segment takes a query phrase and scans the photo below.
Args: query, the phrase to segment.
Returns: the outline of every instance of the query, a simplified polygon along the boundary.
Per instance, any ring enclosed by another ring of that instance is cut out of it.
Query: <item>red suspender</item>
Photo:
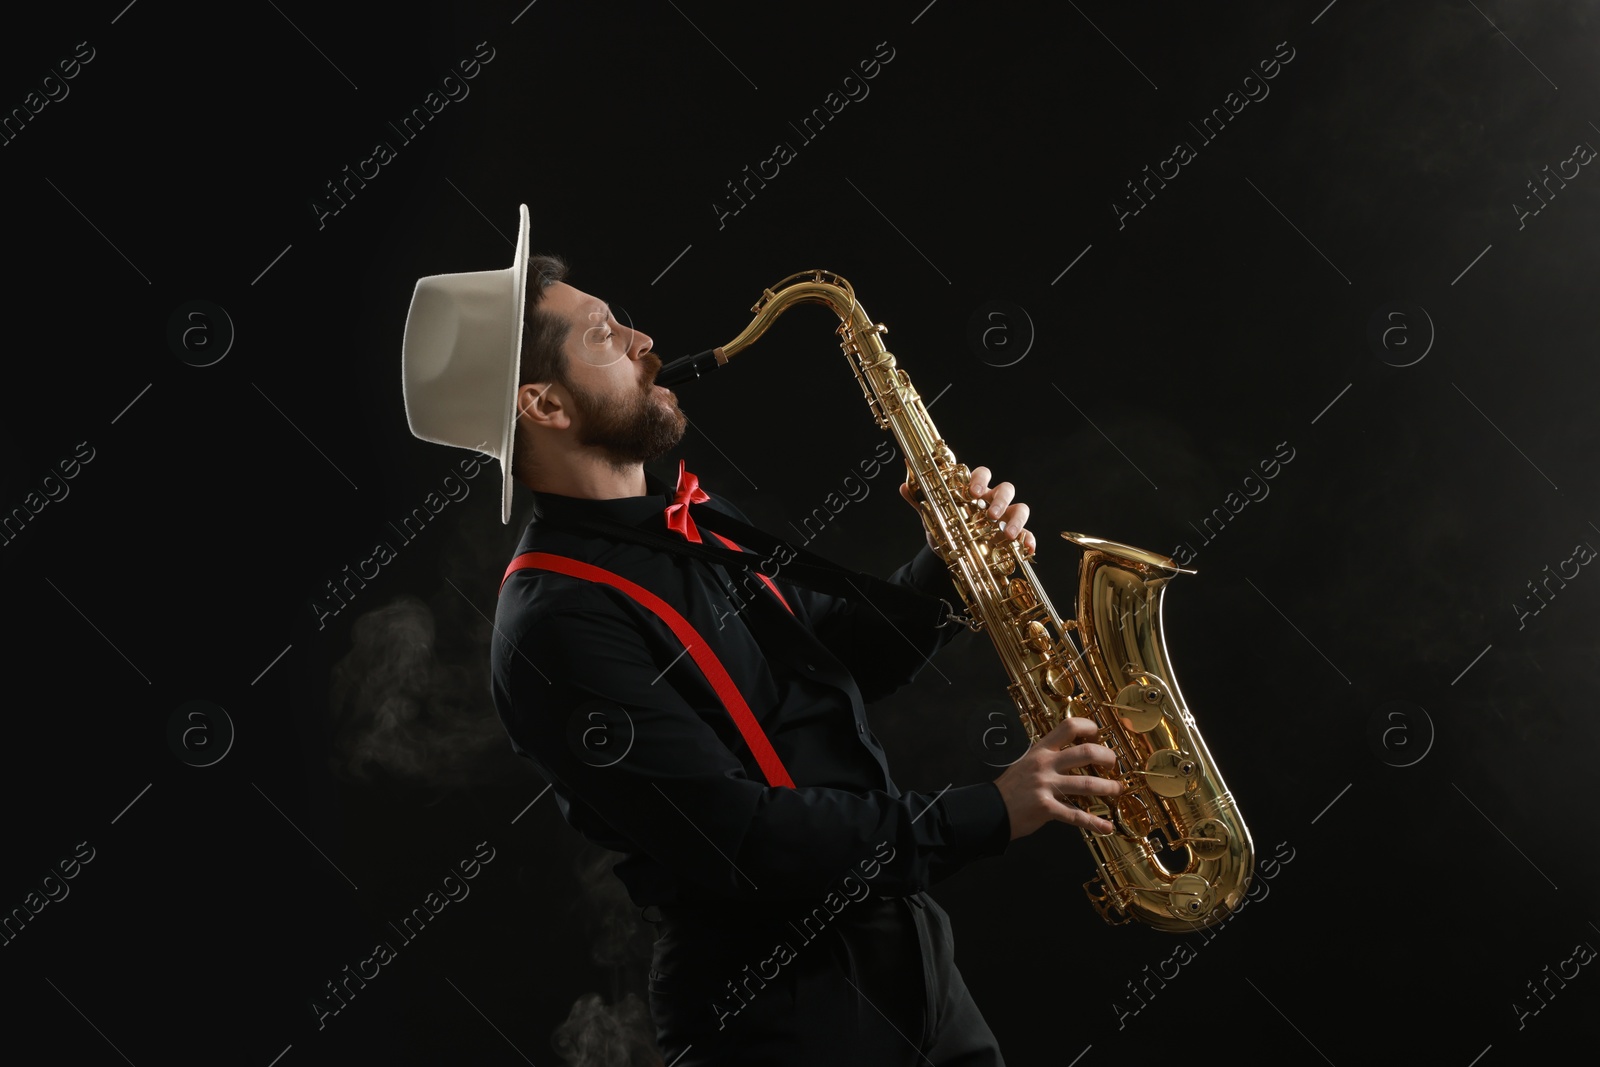
[[[769,588],[788,611],[793,615],[793,611],[775,584],[769,577],[757,570],[756,574]],[[735,551],[744,551],[741,547],[731,540],[714,531],[709,531],[728,548]]]
[[[516,571],[526,568],[543,569],[609,585],[622,591],[658,616],[678,637],[710,683],[753,754],[770,785],[794,788],[794,783],[728,672],[707,643],[683,616],[662,599],[643,587],[605,569],[552,553],[528,552],[518,556],[508,566],[500,586]]]

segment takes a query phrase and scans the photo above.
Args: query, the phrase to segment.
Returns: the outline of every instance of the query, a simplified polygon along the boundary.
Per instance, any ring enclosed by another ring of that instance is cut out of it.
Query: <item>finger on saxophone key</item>
[[[1013,839],[1032,833],[1047,822],[1061,821],[1098,833],[1111,833],[1113,824],[1075,805],[1071,794],[1094,797],[1116,795],[1123,791],[1122,782],[1095,772],[1073,773],[1097,764],[1115,764],[1114,752],[1093,740],[1099,733],[1092,719],[1070,718],[1048,733],[994,781],[1007,808]]]
[[[1059,750],[1089,739],[1097,738],[1099,733],[1098,726],[1092,719],[1080,716],[1070,716],[1039,740],[1039,744],[1050,746]]]
[[[1098,833],[1112,833],[1115,828],[1111,821],[1092,812],[1090,808],[1099,807],[1103,810],[1110,810],[1103,802],[1095,803],[1096,798],[1115,796],[1125,791],[1125,786],[1120,780],[1104,777],[1098,774],[1068,771],[1059,781],[1056,796],[1073,809],[1073,817],[1063,820]],[[1108,762],[1104,757],[1111,755],[1109,750],[1094,744],[1079,746],[1096,763]]]

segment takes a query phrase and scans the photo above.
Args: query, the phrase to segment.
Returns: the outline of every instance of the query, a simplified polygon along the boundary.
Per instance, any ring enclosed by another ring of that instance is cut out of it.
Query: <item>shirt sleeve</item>
[[[888,612],[889,606],[875,603],[866,589],[855,599],[817,595],[807,600],[817,637],[843,662],[857,682],[864,700],[870,703],[910,683],[931,661],[932,657],[965,631],[961,625],[944,622],[943,608],[913,619]],[[958,612],[964,610],[962,600],[945,564],[925,542],[914,558],[889,577],[888,582],[945,601]]]
[[[811,786],[768,786],[736,752],[746,750],[721,703],[683,695],[699,688],[674,671],[699,671],[688,656],[674,665],[670,648],[682,650],[661,621],[611,589],[575,582],[537,614],[503,657],[504,668],[494,676],[495,699],[515,746],[551,777],[570,801],[574,827],[599,829],[631,843],[669,871],[688,899],[814,900],[842,877],[872,863],[874,887],[890,895],[914,894],[978,857],[1002,853],[1010,840],[1009,817],[997,787],[990,782],[948,788],[939,794],[866,792]]]
[[[945,612],[934,604],[920,617],[908,618],[889,605],[875,603],[865,588],[858,597],[848,598],[826,594],[785,581],[780,570],[776,580],[785,588],[785,595],[803,603],[816,636],[850,671],[866,703],[871,703],[910,683],[937,653],[965,631],[961,624],[943,624]],[[966,610],[946,564],[924,539],[916,555],[886,580],[892,583],[947,603],[958,612]],[[715,497],[708,504],[749,525],[751,521],[739,507],[723,497]]]

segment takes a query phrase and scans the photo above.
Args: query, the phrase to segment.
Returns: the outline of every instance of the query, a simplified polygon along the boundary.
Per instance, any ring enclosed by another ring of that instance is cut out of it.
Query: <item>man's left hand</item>
[[[984,501],[988,506],[986,512],[987,516],[1006,525],[1001,535],[1006,540],[1021,540],[1028,556],[1032,556],[1036,548],[1036,541],[1032,532],[1025,528],[1031,510],[1025,503],[1015,502],[1015,486],[1008,481],[990,487],[991,472],[987,467],[979,466],[972,471],[968,487],[974,499]],[[910,482],[900,484],[901,496],[915,508]],[[929,543],[932,548],[932,541],[930,536]]]

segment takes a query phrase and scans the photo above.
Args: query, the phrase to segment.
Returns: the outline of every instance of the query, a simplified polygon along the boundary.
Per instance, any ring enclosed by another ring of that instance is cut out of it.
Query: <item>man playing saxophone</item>
[[[591,841],[625,856],[613,869],[657,931],[648,994],[661,1054],[677,1067],[705,1064],[1003,1064],[998,1044],[955,967],[950,923],[927,887],[1053,820],[1103,833],[1113,828],[1070,800],[1122,792],[1121,782],[1077,769],[1115,765],[1088,719],[1068,719],[993,781],[951,786],[935,794],[899,791],[863,707],[906,684],[961,628],[872,596],[835,596],[789,578],[777,553],[746,569],[706,557],[707,550],[761,555],[754,536],[722,534],[745,517],[680,466],[673,486],[643,468],[677,446],[687,423],[673,392],[653,383],[661,364],[648,334],[619,322],[605,302],[565,283],[566,265],[556,257],[529,255],[526,207],[511,270],[421,278],[408,317],[404,352],[407,416],[417,437],[493,454],[503,465],[502,521],[509,521],[512,480],[531,491],[532,513],[497,601],[490,687],[512,745],[548,778],[566,821]],[[1033,548],[1026,504],[979,466],[969,487],[1012,540]],[[888,582],[927,600],[957,598],[946,566],[927,543]],[[626,535],[595,535],[596,522]]]

